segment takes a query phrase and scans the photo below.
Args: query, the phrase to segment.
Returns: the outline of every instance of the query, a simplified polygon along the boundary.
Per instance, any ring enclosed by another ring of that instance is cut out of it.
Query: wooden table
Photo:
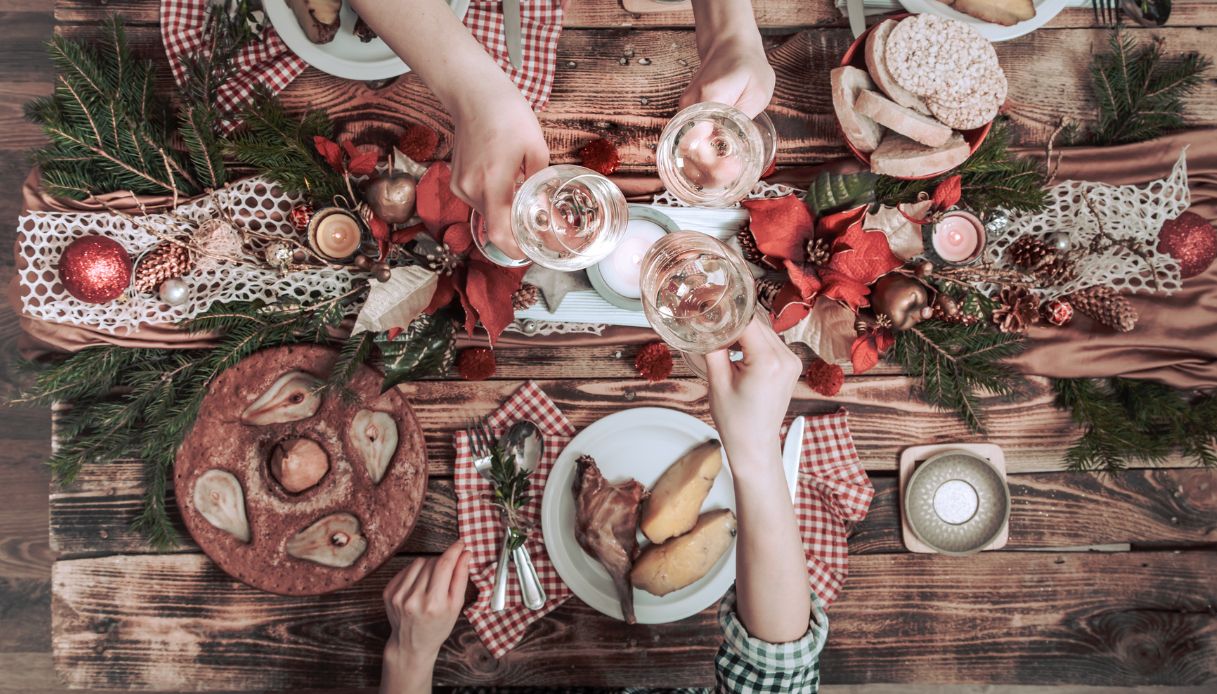
[[[1062,454],[1078,433],[1052,404],[1042,381],[1022,403],[992,403],[991,441],[1005,447],[1013,504],[1009,547],[965,559],[911,554],[900,543],[895,473],[898,451],[911,444],[975,440],[954,417],[932,411],[910,392],[910,380],[882,368],[848,380],[839,397],[826,402],[801,386],[791,411],[806,415],[848,406],[857,445],[878,492],[869,517],[851,535],[851,574],[843,596],[831,611],[832,632],[821,666],[826,683],[1215,684],[1217,670],[1217,472],[1189,469],[1134,470],[1117,477],[1061,472]],[[75,484],[51,491],[51,542],[60,555],[53,573],[54,658],[59,673],[72,687],[247,690],[374,686],[378,680],[380,651],[388,630],[379,598],[384,583],[414,555],[438,553],[456,538],[451,435],[457,423],[490,411],[526,378],[536,379],[578,427],[627,406],[665,405],[707,418],[704,385],[681,370],[673,380],[653,385],[636,380],[630,348],[587,347],[549,351],[501,349],[497,379],[488,382],[430,381],[404,386],[426,430],[432,477],[423,516],[400,556],[356,587],[323,597],[291,599],[261,593],[225,577],[189,540],[175,553],[157,554],[128,529],[142,491],[138,463],[88,466]],[[627,170],[651,170],[653,142],[696,64],[690,13],[631,16],[610,0],[574,0],[559,47],[558,74],[550,107],[541,117],[556,161],[570,161],[581,144],[604,134],[620,144]],[[575,599],[535,625],[517,650],[496,662],[463,620],[441,654],[436,682],[517,685],[705,685],[712,680],[712,657],[720,636],[711,611],[674,625],[632,627],[601,616]],[[780,164],[804,164],[841,154],[827,88],[828,69],[849,43],[848,29],[826,0],[756,0],[779,79],[771,113],[781,134]],[[1022,143],[1041,143],[1061,117],[1084,120],[1094,114],[1084,75],[1092,52],[1107,40],[1088,11],[1071,10],[1035,34],[997,46],[1011,80],[1009,113]],[[326,106],[347,132],[365,140],[391,138],[407,120],[420,120],[439,129],[450,147],[449,120],[428,90],[410,75],[378,89],[308,71],[284,95],[291,107]],[[125,14],[134,41],[165,61],[159,47],[156,0],[57,1],[58,31],[69,36],[90,36],[107,10]],[[1200,0],[1177,0],[1171,28],[1160,31],[1170,49],[1217,54],[1217,7]],[[1189,119],[1196,124],[1217,125],[1217,89],[1211,79],[1192,102]],[[1099,544],[1107,551],[1074,551]]]

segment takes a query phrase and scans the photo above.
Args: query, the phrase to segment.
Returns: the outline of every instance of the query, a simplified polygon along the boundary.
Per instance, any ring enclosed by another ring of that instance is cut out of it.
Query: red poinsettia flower
[[[916,224],[928,224],[934,221],[961,201],[962,193],[962,177],[958,174],[949,177],[938,183],[932,195],[927,199],[923,196],[918,203],[897,206],[901,213],[910,221]]]
[[[803,201],[792,194],[778,198],[743,201],[750,214],[750,228],[758,248],[774,266],[785,267],[789,283],[779,291],[773,302],[773,324],[776,331],[781,332],[797,325],[810,311],[818,296],[823,295],[843,303],[855,311],[868,305],[869,284],[903,263],[891,251],[886,235],[881,231],[867,231],[862,228],[867,209],[865,205],[815,220]],[[808,261],[807,248],[810,239],[831,239],[831,256],[826,264],[818,265]]]
[[[878,363],[880,356],[886,352],[894,343],[894,338],[889,328],[879,327],[872,327],[855,339],[851,346],[851,360],[855,374],[861,374],[872,368]]]
[[[328,165],[338,173],[359,176],[366,176],[374,173],[379,157],[378,152],[374,149],[366,151],[360,149],[350,140],[343,141],[341,145],[323,136],[314,136],[314,145],[318,153]]]
[[[490,262],[474,245],[469,224],[471,208],[450,191],[451,169],[446,162],[436,162],[430,166],[419,182],[416,191],[416,210],[423,222],[422,229],[408,228],[409,238],[424,230],[437,240],[447,245],[452,252],[464,258],[466,262],[449,274],[441,275],[431,302],[425,311],[432,313],[458,298],[465,312],[465,328],[471,336],[479,321],[487,331],[492,345],[514,318],[512,294],[520,288],[527,267],[505,268]]]

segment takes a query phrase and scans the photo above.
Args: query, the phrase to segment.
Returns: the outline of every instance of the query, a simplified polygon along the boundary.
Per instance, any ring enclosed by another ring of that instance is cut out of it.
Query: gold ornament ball
[[[414,213],[416,198],[416,181],[405,173],[392,173],[369,180],[362,188],[364,201],[377,217],[390,225],[402,224],[408,221]]]
[[[385,263],[378,263],[372,266],[372,275],[380,282],[388,282],[391,278],[391,270]]]
[[[928,293],[924,285],[917,281],[897,273],[891,273],[879,279],[874,285],[871,300],[875,314],[888,316],[896,330],[907,330],[923,320],[923,310],[929,306]]]

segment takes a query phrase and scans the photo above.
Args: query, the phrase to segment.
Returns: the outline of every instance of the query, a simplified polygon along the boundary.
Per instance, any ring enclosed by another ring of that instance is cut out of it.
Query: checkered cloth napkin
[[[516,85],[535,110],[542,110],[548,102],[555,71],[557,42],[562,28],[563,3],[559,0],[531,0],[520,3],[523,65],[519,70],[509,65],[504,34],[500,0],[473,0],[464,21],[474,37],[480,42]],[[218,93],[216,106],[222,114],[236,114],[259,84],[278,94],[306,68],[307,64],[288,49],[274,29],[267,27],[262,41],[247,45],[236,59],[237,71]],[[161,0],[161,30],[163,42],[176,81],[180,86],[186,77],[180,58],[202,50],[205,40],[202,32],[209,0]]]
[[[535,611],[525,608],[514,571],[509,572],[507,609],[501,612],[491,611],[490,604],[495,571],[503,532],[498,508],[491,503],[492,486],[474,470],[472,449],[466,432],[460,430],[455,437],[456,456],[455,477],[459,533],[471,554],[471,578],[478,590],[478,598],[464,613],[495,659],[505,654],[521,640],[527,627],[562,604],[573,593],[561,580],[545,550],[539,523],[542,495],[551,467],[575,433],[575,429],[544,392],[534,382],[528,381],[486,420],[497,437],[516,421],[529,420],[537,424],[543,435],[543,452],[540,463],[531,476],[531,497],[521,516],[534,525],[526,543],[547,596],[547,601],[542,609]]]
[[[849,429],[847,411],[842,409],[832,414],[807,418],[799,467],[800,472],[795,507],[797,520],[804,545],[811,588],[823,601],[826,607],[835,600],[848,574],[847,524],[864,520],[874,495],[874,489],[860,461]]]

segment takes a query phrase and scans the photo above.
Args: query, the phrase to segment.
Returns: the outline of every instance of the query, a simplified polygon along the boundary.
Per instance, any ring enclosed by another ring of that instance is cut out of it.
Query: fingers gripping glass
[[[749,193],[775,159],[777,142],[776,131],[772,122],[763,112],[753,120],[734,107],[719,103],[705,102],[688,107],[675,115],[662,132],[656,155],[657,170],[667,190],[687,205],[707,207],[727,207],[735,204]]]

